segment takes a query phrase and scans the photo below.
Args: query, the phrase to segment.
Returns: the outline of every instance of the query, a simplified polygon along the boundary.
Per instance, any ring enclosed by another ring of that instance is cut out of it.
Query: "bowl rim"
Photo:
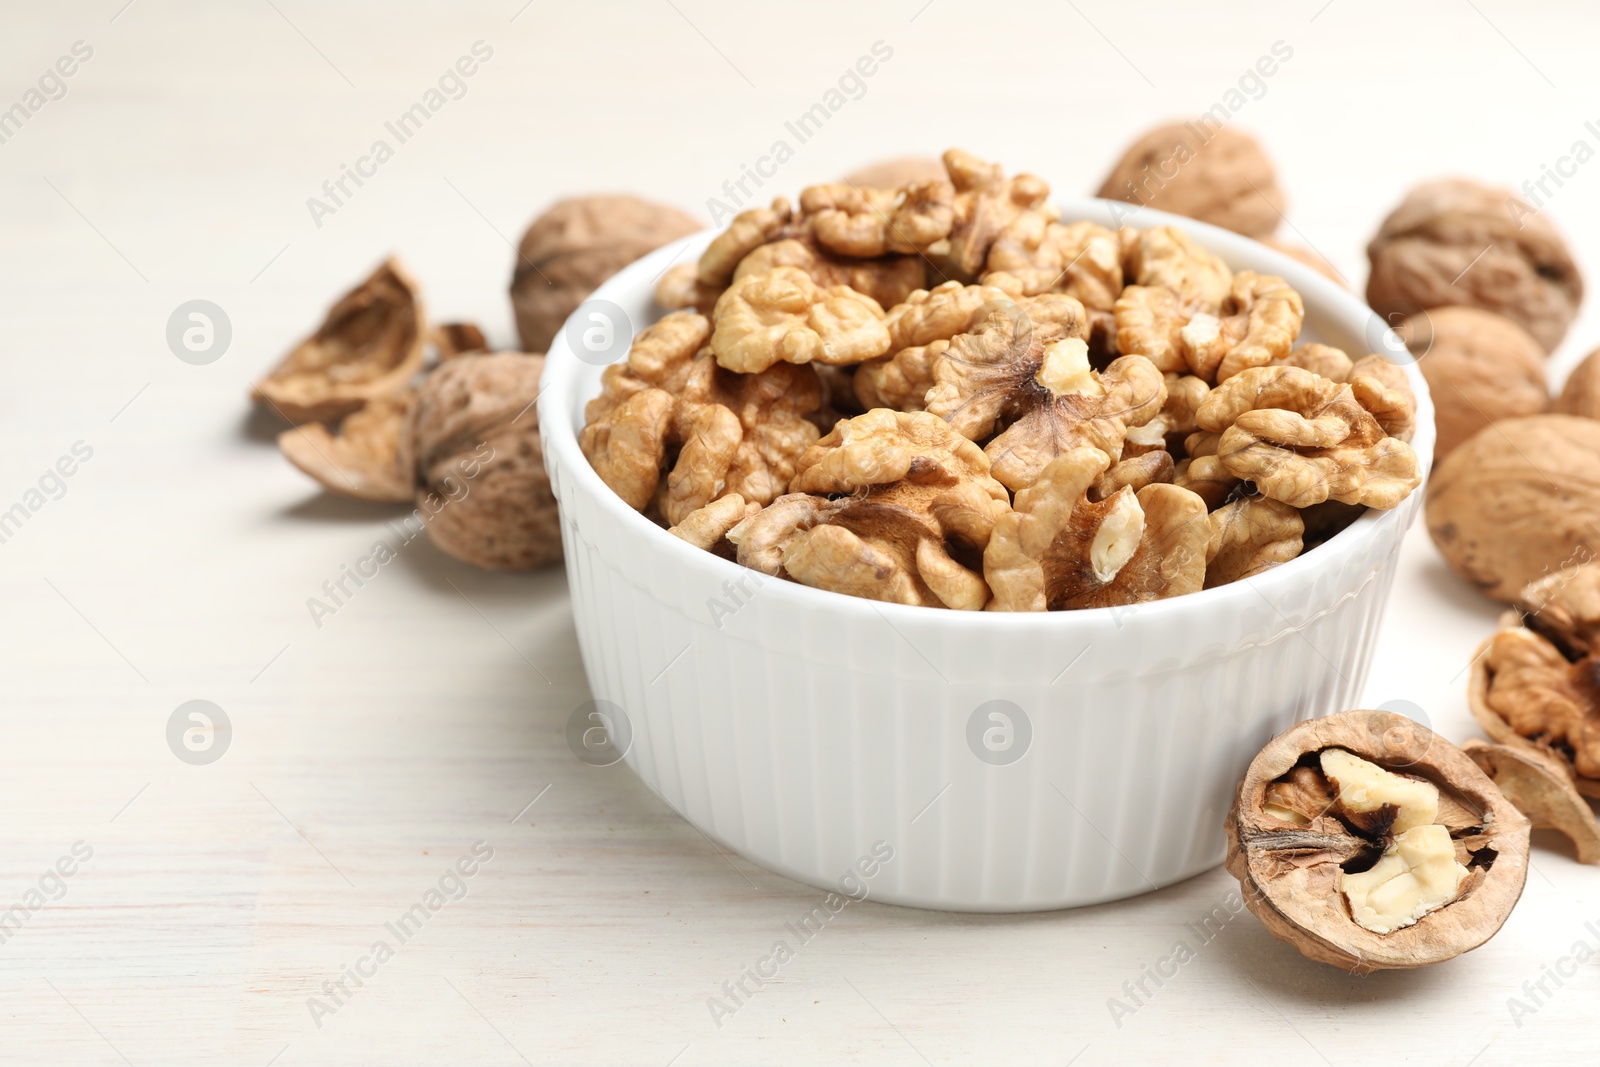
[[[1392,360],[1404,371],[1418,403],[1413,445],[1423,480],[1400,505],[1385,511],[1372,508],[1316,549],[1256,576],[1182,596],[1122,606],[1039,612],[964,611],[877,601],[781,580],[763,581],[761,598],[776,607],[831,612],[916,625],[977,626],[1002,632],[1043,628],[1053,635],[1098,628],[1136,610],[1142,619],[1229,610],[1259,595],[1277,610],[1274,589],[1293,586],[1317,568],[1331,568],[1361,555],[1373,540],[1388,537],[1398,546],[1427,487],[1433,461],[1435,431],[1431,396],[1416,359]],[[712,588],[750,573],[750,569],[682,541],[623,502],[590,465],[579,445],[583,407],[599,390],[579,390],[591,365],[579,360],[567,344],[565,324],[553,339],[547,352],[537,403],[546,465],[553,481],[562,490],[582,494],[613,523],[652,551],[703,577]],[[1125,225],[1138,229],[1176,226],[1237,270],[1253,269],[1281,276],[1301,294],[1306,306],[1305,322],[1317,321],[1368,345],[1376,337],[1389,352],[1408,352],[1397,336],[1357,295],[1294,258],[1242,235],[1194,219],[1121,202],[1089,197],[1053,197],[1063,221],[1107,219],[1110,230]],[[624,306],[642,302],[650,308],[650,324],[669,312],[654,304],[654,281],[689,253],[697,256],[719,231],[710,228],[661,246],[608,279],[584,303],[602,299]],[[576,519],[563,524],[570,534],[588,541]],[[636,335],[646,324],[633,324]]]

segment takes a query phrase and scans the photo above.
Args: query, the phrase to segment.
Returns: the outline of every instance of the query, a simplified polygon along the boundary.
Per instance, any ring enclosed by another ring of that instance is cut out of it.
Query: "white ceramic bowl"
[[[674,538],[625,505],[595,474],[577,445],[585,402],[598,393],[601,368],[579,360],[561,335],[551,345],[538,404],[545,459],[559,503],[575,623],[593,695],[622,709],[632,733],[625,763],[654,791],[705,834],[765,867],[818,887],[864,889],[876,900],[928,908],[1004,912],[1062,908],[1132,896],[1182,880],[1221,862],[1227,793],[1264,742],[1298,720],[1355,706],[1361,694],[1404,533],[1423,501],[1420,489],[1391,512],[1370,511],[1323,546],[1254,579],[1138,607],[1033,614],[971,613],[877,603],[762,577]],[[1232,265],[1283,275],[1306,299],[1306,336],[1364,353],[1385,340],[1384,328],[1358,298],[1300,264],[1231,232],[1145,209],[1126,221],[1138,227],[1175,224]],[[704,232],[657,251],[610,279],[594,296],[621,306],[638,330],[662,314],[652,301],[653,280],[672,262],[693,261],[712,236]],[[1414,446],[1426,464],[1434,443],[1432,409],[1423,377],[1412,364],[1406,368],[1420,407]],[[1062,202],[1064,218],[1107,221],[1104,201]]]

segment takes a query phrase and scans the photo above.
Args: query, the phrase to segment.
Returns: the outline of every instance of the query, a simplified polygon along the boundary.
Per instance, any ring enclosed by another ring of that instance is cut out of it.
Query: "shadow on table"
[[[251,406],[239,421],[239,436],[259,444],[275,444],[277,437],[291,425],[275,413],[259,406]]]

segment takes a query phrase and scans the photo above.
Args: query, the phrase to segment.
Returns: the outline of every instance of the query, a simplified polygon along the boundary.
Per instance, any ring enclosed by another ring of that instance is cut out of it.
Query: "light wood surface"
[[[64,1064],[969,1063],[1593,1063],[1599,970],[1587,962],[1530,1015],[1507,1006],[1579,942],[1600,954],[1600,876],[1542,838],[1523,903],[1500,935],[1473,955],[1423,973],[1355,978],[1306,962],[1241,914],[1203,945],[1199,927],[1235,888],[1220,869],[1141,899],[1071,912],[990,919],[853,903],[719,1028],[706,1005],[820,896],[716,848],[621,769],[584,766],[564,744],[566,717],[587,696],[561,572],[508,576],[476,572],[415,541],[319,628],[305,604],[405,511],[330,499],[281,459],[244,399],[248,384],[389,250],[405,257],[440,317],[476,319],[508,345],[510,244],[536,211],[562,193],[631,189],[698,212],[880,40],[893,56],[783,168],[762,195],[840,174],[874,158],[959,145],[1045,175],[1060,191],[1091,191],[1127,140],[1152,122],[1209,108],[1279,39],[1294,53],[1235,118],[1270,146],[1292,200],[1284,237],[1319,248],[1359,284],[1366,236],[1412,180],[1459,171],[1518,186],[1595,132],[1597,12],[1583,5],[1342,0],[1216,5],[817,3],[776,7],[718,2],[397,4],[99,1],[7,6],[0,41],[0,109],[11,105],[80,40],[94,52],[0,149],[0,297],[6,387],[0,390],[0,511],[18,502],[80,440],[94,452],[1,548],[0,909],[56,892],[0,943],[0,1062]],[[1407,699],[1453,739],[1477,735],[1464,705],[1464,666],[1497,610],[1448,576],[1421,530],[1412,534],[1368,690],[1370,704]],[[493,57],[335,213],[314,220],[306,205],[479,40]],[[193,298],[216,302],[233,324],[230,350],[207,367],[180,363],[163,337],[172,309]],[[214,701],[232,720],[232,747],[207,767],[180,762],[166,744],[168,717],[189,699]],[[1599,161],[1568,178],[1546,207],[1591,261],[1600,249]],[[388,929],[481,840],[494,854],[402,945]],[[1182,939],[1195,957],[1127,1015],[1108,1005]],[[1551,363],[1555,380],[1600,338],[1600,321],[1586,313]],[[383,938],[399,948],[357,986],[344,976]],[[45,873],[78,842],[93,854],[60,882]],[[307,1007],[336,978],[351,991],[331,1013]]]

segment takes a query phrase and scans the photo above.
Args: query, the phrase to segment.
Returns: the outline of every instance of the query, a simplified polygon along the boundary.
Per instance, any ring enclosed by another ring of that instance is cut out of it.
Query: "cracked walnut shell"
[[[1303,508],[1329,499],[1383,509],[1394,507],[1422,482],[1417,456],[1405,442],[1387,435],[1376,419],[1357,400],[1349,385],[1334,382],[1297,367],[1278,366],[1247,369],[1210,392],[1196,414],[1201,430],[1221,434],[1215,452],[1223,467],[1237,478],[1254,483],[1263,495]]]
[[[336,435],[321,423],[310,423],[286,430],[277,438],[281,452],[292,464],[335,494],[379,502],[402,503],[411,501],[415,494],[413,475],[406,460],[404,424],[414,395],[411,391],[401,394],[373,398],[360,410],[343,418]]]
[[[292,423],[331,422],[360,409],[370,398],[401,393],[422,366],[427,342],[427,326],[417,285],[397,258],[391,257],[331,307],[317,331],[297,344],[280,363],[254,386],[251,396],[256,403],[264,403]]]
[[[1563,414],[1544,414],[1492,423],[1449,454],[1435,469],[1426,493],[1426,520],[1433,542],[1454,572],[1492,598],[1510,603],[1526,585],[1547,573],[1600,553],[1600,422]]]
[[[1583,294],[1582,278],[1562,236],[1548,218],[1512,192],[1464,179],[1441,179],[1416,186],[1385,220],[1368,247],[1371,268],[1366,291],[1368,304],[1389,323],[1428,309],[1459,305],[1474,306],[1506,316],[1527,330],[1548,352],[1557,346],[1575,315]]]
[[[984,574],[994,595],[991,611],[1036,611],[1128,605],[1196,592],[1203,586],[1210,529],[1204,501],[1187,490],[1168,484],[1150,484],[1137,491],[1126,485],[1101,501],[1090,500],[1091,490],[1110,465],[1109,456],[1097,449],[1084,447],[1067,451],[1046,465],[1035,483],[1017,493],[1013,509],[997,521],[983,558]]]
[[[1255,139],[1227,125],[1211,130],[1203,118],[1198,122],[1173,123],[1154,128],[1135,141],[1112,169],[1095,195],[1183,215],[1257,238],[1273,233],[1282,217],[1285,201],[1271,162]]]
[[[425,518],[430,540],[445,553],[475,566],[503,570],[533,569],[557,561],[562,557],[559,516],[543,461],[536,404],[544,356],[503,352],[464,355],[446,362],[425,379],[406,417],[406,454],[414,467],[419,511]]]
[[[1528,865],[1530,824],[1467,754],[1405,717],[1377,711],[1349,711],[1298,724],[1273,740],[1256,756],[1236,790],[1227,820],[1227,870],[1240,881],[1246,904],[1274,936],[1311,959],[1359,974],[1440,963],[1481,945],[1501,928],[1524,888]]]
[[[702,229],[702,224],[678,209],[629,195],[598,195],[561,200],[534,219],[521,239],[510,291],[521,347],[528,352],[544,352],[569,316],[602,283],[624,267],[657,248]]]
[[[1461,747],[1495,783],[1516,808],[1529,818],[1534,828],[1555,829],[1573,841],[1579,863],[1600,865],[1600,823],[1589,805],[1574,787],[1570,768],[1553,754],[1535,749],[1489,743],[1470,738]]]

